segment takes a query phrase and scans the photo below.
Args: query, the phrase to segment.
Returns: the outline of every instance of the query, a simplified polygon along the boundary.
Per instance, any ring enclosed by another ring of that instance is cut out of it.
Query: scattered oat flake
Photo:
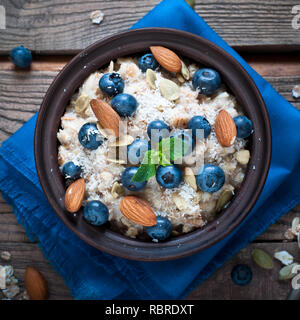
[[[285,232],[284,237],[288,240],[294,240],[295,238],[295,234],[293,233],[291,228],[290,228]]]
[[[90,18],[93,24],[97,24],[99,25],[102,21],[104,17],[104,15],[102,11],[98,10],[95,11],[94,11],[90,14]]]
[[[5,261],[9,261],[11,258],[11,254],[7,251],[2,251],[0,254],[1,259]]]
[[[292,94],[295,99],[296,99],[300,98],[300,85],[296,85],[292,90]]]
[[[25,300],[29,300],[30,299],[28,294],[26,290],[25,290],[22,295],[22,299]]]
[[[289,265],[293,263],[294,259],[294,257],[286,251],[284,250],[285,251],[280,251],[275,253],[274,255],[274,259],[275,258],[281,262],[281,263],[285,265]]]
[[[293,234],[297,235],[298,231],[298,227],[300,223],[300,221],[299,217],[295,217],[292,222],[291,229],[291,230],[293,233]]]
[[[15,284],[10,284],[12,285],[7,286],[7,288],[2,290],[2,292],[6,298],[10,298],[10,299],[15,297],[20,291],[20,287]]]

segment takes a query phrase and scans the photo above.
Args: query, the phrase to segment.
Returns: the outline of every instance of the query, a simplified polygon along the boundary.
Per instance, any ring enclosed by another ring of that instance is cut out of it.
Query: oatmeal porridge
[[[69,187],[66,192],[66,209],[71,212],[78,211],[82,204],[84,217],[87,222],[97,226],[101,225],[109,221],[110,228],[132,238],[164,240],[171,235],[176,236],[202,227],[215,218],[222,209],[226,207],[242,183],[250,156],[247,146],[247,138],[252,132],[252,122],[244,116],[234,96],[228,92],[217,71],[199,66],[194,63],[184,63],[174,52],[162,47],[151,47],[151,52],[140,57],[124,57],[111,62],[108,67],[90,75],[75,94],[61,119],[61,126],[57,134],[59,142],[58,159],[60,167]],[[170,146],[180,139],[184,142],[180,155],[175,151],[167,158],[161,146],[163,142]],[[195,165],[198,155],[201,155],[202,164],[199,170],[195,172]],[[73,200],[74,192],[80,193],[75,204]],[[122,133],[120,122],[127,131]],[[151,163],[156,156],[157,163]]]

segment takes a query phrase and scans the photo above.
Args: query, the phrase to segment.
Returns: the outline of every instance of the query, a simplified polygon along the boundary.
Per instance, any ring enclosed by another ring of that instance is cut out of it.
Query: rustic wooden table
[[[38,110],[46,90],[58,72],[72,57],[77,52],[97,40],[109,35],[128,28],[157,4],[160,0],[124,0],[120,1],[92,0],[79,1],[71,0],[0,0],[0,4],[6,8],[6,30],[0,30],[0,142],[6,139],[27,121]],[[293,86],[300,83],[300,58],[296,50],[300,50],[300,30],[293,29],[291,22],[294,16],[291,9],[296,5],[300,5],[299,0],[221,0],[209,1],[197,0],[195,10],[231,45],[238,50],[241,54],[256,71],[263,76],[290,102],[300,109],[300,102],[292,98],[291,91]],[[271,271],[264,271],[255,266],[250,259],[250,253],[253,248],[263,248],[271,254],[278,250],[287,249],[300,262],[300,251],[294,241],[288,242],[284,240],[284,233],[288,228],[294,216],[300,216],[300,205],[290,212],[229,261],[209,279],[191,293],[189,299],[285,299],[290,289],[290,284],[286,282],[278,282],[277,277],[280,264],[276,263],[275,269]],[[12,253],[12,262],[16,275],[20,280],[23,287],[24,271],[28,264],[36,266],[45,276],[49,283],[51,299],[71,299],[70,293],[60,276],[55,273],[49,263],[43,256],[37,244],[29,242],[22,226],[18,225],[10,206],[0,199],[0,251],[7,250]],[[30,71],[15,70],[7,55],[12,48],[21,44],[34,51],[34,61]],[[230,279],[231,268],[238,263],[247,263],[252,267],[254,275],[252,283],[246,287],[237,287]],[[92,24],[88,14],[97,9],[102,10],[105,16],[103,22],[99,25]]]

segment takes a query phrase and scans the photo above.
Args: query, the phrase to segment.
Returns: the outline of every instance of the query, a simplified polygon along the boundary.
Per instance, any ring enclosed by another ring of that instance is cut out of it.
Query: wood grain
[[[7,30],[0,30],[0,54],[7,54],[13,47],[22,44],[39,54],[54,53],[75,53],[102,38],[127,29],[149,12],[161,0],[141,0],[137,1],[123,0],[97,0],[87,0],[83,2],[74,0],[54,0],[50,1],[28,0],[1,0],[7,11]],[[211,1],[197,0],[195,8],[196,12],[203,17],[210,26],[231,45],[243,50],[256,50],[289,51],[300,48],[300,31],[292,28],[291,22],[294,16],[291,11],[293,6],[299,5],[299,0],[251,0],[217,0]],[[97,25],[92,24],[89,18],[91,12],[98,9],[102,10],[105,16],[101,24]]]
[[[300,215],[300,204],[272,226],[263,234],[258,237],[255,242],[244,249],[228,262],[191,294],[188,298],[195,299],[285,299],[290,289],[289,282],[277,282],[277,274],[280,264],[276,263],[276,270],[271,272],[261,270],[250,261],[250,253],[253,247],[260,247],[271,253],[280,250],[286,249],[300,261],[300,252],[295,242],[284,243],[284,232],[288,229],[293,218]],[[13,133],[38,110],[47,89],[59,71],[72,57],[68,56],[53,57],[49,56],[39,57],[35,58],[30,72],[15,69],[6,57],[0,57],[0,142],[7,138]],[[18,225],[10,207],[0,196],[0,250],[7,250],[11,252],[13,257],[11,264],[14,266],[16,275],[21,281],[22,288],[24,288],[23,279],[26,265],[32,265],[38,268],[45,276],[49,283],[50,289],[50,299],[71,299],[69,291],[61,279],[53,270],[42,254],[36,243],[30,243],[26,236],[23,227]],[[288,100],[300,109],[300,101],[293,98],[291,94],[291,90],[295,84],[300,84],[300,60],[296,54],[267,54],[244,54],[244,57],[255,70],[262,75]],[[238,263],[248,263],[253,270],[254,275],[252,283],[245,288],[234,285],[230,278],[231,268]]]
[[[255,248],[260,248],[272,255],[277,251],[286,250],[292,254],[298,263],[300,260],[300,251],[296,243],[257,243],[249,245],[243,249],[202,284],[189,295],[186,299],[209,300],[215,300],[219,299],[230,300],[285,300],[291,288],[291,281],[278,281],[278,272],[282,266],[280,262],[274,259],[274,270],[264,270],[257,266],[251,259],[251,251]],[[230,275],[233,267],[238,264],[246,264],[252,269],[253,275],[251,283],[244,287],[238,286],[233,283]]]
[[[41,60],[34,63],[30,72],[16,69],[11,70],[12,64],[5,59],[0,62],[0,143],[7,138],[26,122],[34,113],[38,111],[44,95],[49,86],[58,72],[70,58],[64,57],[55,68],[53,61]],[[250,63],[259,73],[266,76],[265,78],[273,85],[275,89],[298,108],[300,109],[300,101],[293,98],[291,92],[292,89],[295,84],[300,84],[300,61],[295,59],[294,55],[287,55],[277,65],[276,60],[270,60],[268,55],[264,55],[264,61],[261,55],[259,59],[251,56]],[[284,68],[285,63],[290,59],[289,68]],[[266,67],[263,61],[270,64],[270,69]],[[43,66],[42,70],[36,70],[39,66]]]
[[[24,280],[25,270],[28,265],[36,267],[45,277],[48,283],[49,289],[49,300],[63,300],[72,299],[68,288],[65,284],[62,279],[53,269],[48,262],[44,257],[40,249],[36,244],[19,242],[17,246],[15,242],[11,242],[7,239],[4,243],[0,239],[0,252],[5,250],[10,252],[12,257],[11,261],[5,263],[13,266],[15,276],[19,279],[19,283],[21,290],[21,294],[16,298],[17,300],[21,296],[25,289]],[[0,300],[3,296],[0,289]],[[4,265],[4,263],[0,262]]]

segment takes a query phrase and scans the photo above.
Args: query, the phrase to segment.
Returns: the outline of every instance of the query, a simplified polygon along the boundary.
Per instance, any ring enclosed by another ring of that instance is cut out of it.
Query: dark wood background
[[[6,7],[7,30],[0,30],[0,143],[11,135],[31,117],[38,110],[44,94],[58,72],[77,52],[93,42],[116,32],[127,29],[157,4],[159,0],[116,1],[104,0],[93,1],[59,0],[46,1],[36,0],[0,0],[0,4]],[[293,86],[300,83],[300,29],[296,30],[292,28],[292,7],[299,4],[299,0],[217,0],[211,1],[197,0],[195,9],[230,45],[234,46],[254,69],[263,76],[289,101],[300,110],[300,100],[295,100],[291,94]],[[251,250],[257,247],[262,248],[271,254],[279,250],[288,250],[300,263],[300,251],[295,241],[286,242],[284,235],[294,216],[300,216],[300,205],[286,215],[246,248],[242,250],[211,277],[189,295],[190,299],[285,299],[290,289],[290,283],[277,281],[280,263],[275,263],[275,269],[271,271],[262,270],[253,264],[250,257]],[[10,207],[0,198],[0,251],[7,250],[13,254],[11,263],[14,267],[16,276],[20,279],[23,287],[24,271],[28,264],[36,266],[45,276],[49,283],[51,299],[72,299],[68,289],[43,256],[36,243],[29,242],[22,226],[18,225]],[[21,44],[34,51],[34,60],[30,72],[16,70],[10,62],[7,55],[12,48]],[[230,279],[231,268],[238,263],[245,263],[251,266],[254,274],[252,283],[246,287],[237,287]],[[92,24],[89,18],[90,12],[101,9],[105,15],[103,22],[99,25]]]

